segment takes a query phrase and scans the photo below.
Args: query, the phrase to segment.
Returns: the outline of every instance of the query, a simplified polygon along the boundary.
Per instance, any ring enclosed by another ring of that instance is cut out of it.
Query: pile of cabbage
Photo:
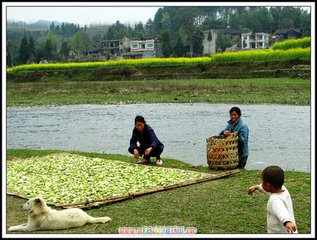
[[[132,193],[161,186],[167,186],[190,180],[205,178],[207,174],[197,172],[168,168],[152,166],[148,166],[104,159],[87,157],[73,154],[64,153],[38,157],[34,157],[17,161],[7,161],[7,192],[13,193],[23,197],[30,198],[42,194],[48,203],[53,204],[62,204],[77,203],[89,200],[96,200],[111,197],[120,196],[128,193]]]

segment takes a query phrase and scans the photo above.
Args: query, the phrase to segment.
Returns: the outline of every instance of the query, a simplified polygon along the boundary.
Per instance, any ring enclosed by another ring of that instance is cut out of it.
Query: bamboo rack
[[[201,179],[195,179],[187,181],[186,181],[176,184],[166,186],[162,186],[154,188],[149,189],[145,189],[134,193],[126,194],[119,196],[105,198],[101,199],[93,200],[89,200],[77,203],[67,204],[57,204],[53,205],[56,207],[63,208],[75,207],[83,209],[89,209],[95,207],[99,207],[99,206],[108,204],[140,196],[147,194],[173,189],[190,185],[209,181],[229,176],[231,175],[240,173],[240,171],[238,170],[230,170],[232,171],[228,171],[217,174],[206,174],[206,177]]]
[[[199,179],[195,179],[186,181],[176,184],[166,186],[162,186],[149,189],[145,189],[137,192],[126,194],[118,196],[99,199],[93,200],[88,200],[76,203],[62,204],[58,204],[46,203],[49,205],[54,206],[58,208],[75,208],[73,207],[84,209],[89,209],[100,206],[109,204],[114,202],[118,202],[124,200],[140,196],[147,194],[173,189],[190,185],[209,181],[230,176],[231,175],[240,173],[240,170],[233,170],[215,174],[210,174],[206,173],[206,177]],[[7,194],[25,199],[29,199],[27,197],[16,194],[15,193],[7,192]]]

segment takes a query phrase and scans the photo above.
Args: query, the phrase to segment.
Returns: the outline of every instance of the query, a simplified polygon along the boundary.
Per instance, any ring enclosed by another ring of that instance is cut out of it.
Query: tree
[[[108,31],[106,35],[106,39],[104,40],[112,40],[116,37],[115,36],[114,32],[113,27],[109,27]]]
[[[301,26],[299,27],[303,30],[302,31],[303,36],[310,36],[311,34],[311,14],[304,11],[303,11],[300,17]]]
[[[156,13],[154,18],[153,25],[155,33],[155,34],[159,34],[163,30],[162,26],[162,22],[163,8],[159,8]]]
[[[144,27],[142,22],[140,22],[136,24],[135,25],[134,29],[136,37],[140,39],[145,37],[146,34],[145,33]]]
[[[77,52],[77,55],[84,51],[88,51],[89,47],[91,44],[91,42],[87,33],[81,32],[76,32],[71,39],[71,49],[76,52]]]
[[[184,57],[186,53],[186,49],[184,45],[180,35],[178,35],[178,36],[175,47],[174,48],[174,54],[178,57]]]
[[[6,66],[8,67],[12,67],[13,63],[12,65],[12,59],[10,53],[11,52],[7,52],[6,59]]]
[[[29,55],[29,59],[30,61],[34,61],[35,57],[35,46],[34,41],[32,37],[30,37],[28,47]]]
[[[99,46],[102,39],[102,36],[99,34],[95,34],[92,38],[92,42],[95,47]]]
[[[47,39],[45,47],[45,54],[48,61],[51,60],[51,59],[53,55],[53,48],[52,41],[51,39]]]
[[[10,53],[11,59],[12,61],[12,65],[15,65],[19,64],[20,60],[19,62],[19,51],[20,41],[16,39],[12,40],[10,38],[7,42],[7,52]],[[8,35],[7,36],[8,38]]]
[[[221,31],[219,31],[217,36],[216,43],[217,48],[220,48],[224,52],[227,47],[231,47],[232,45],[232,40],[228,37],[224,35]]]
[[[28,45],[27,38],[25,37],[23,37],[19,50],[19,61],[23,64],[24,64],[28,61],[29,57]]]
[[[180,27],[178,30],[178,36],[182,42],[183,45],[185,46],[187,43],[187,37],[188,39],[186,32],[183,27]]]
[[[168,30],[166,30],[159,35],[159,40],[161,44],[161,46],[162,52],[164,57],[169,57],[172,53],[172,47],[170,37],[170,31]]]
[[[67,42],[64,41],[62,44],[60,51],[60,54],[65,57],[67,57],[69,53],[70,49],[68,46]]]
[[[148,19],[145,25],[145,29],[146,33],[147,36],[151,36],[155,35],[154,32],[154,24],[151,18],[149,19]]]
[[[193,45],[194,33],[196,28],[194,24],[194,18],[197,13],[194,11],[196,10],[189,7],[181,7],[180,9],[179,16],[179,20],[181,25],[184,29],[186,33],[187,37],[187,43],[189,46],[189,52],[191,58],[193,54]]]
[[[162,28],[165,29],[170,29],[171,27],[170,16],[168,12],[167,11],[163,11],[161,23],[162,23]]]
[[[202,55],[203,49],[203,40],[204,36],[202,31],[200,29],[196,29],[194,33],[193,42],[193,52],[198,55]]]

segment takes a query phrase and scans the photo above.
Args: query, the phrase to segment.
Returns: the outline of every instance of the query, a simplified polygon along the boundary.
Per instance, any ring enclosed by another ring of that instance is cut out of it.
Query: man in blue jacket
[[[229,136],[229,134],[233,132],[237,132],[238,138],[238,148],[239,162],[237,168],[244,168],[247,162],[247,160],[249,153],[248,142],[249,134],[249,130],[247,125],[242,121],[241,116],[241,111],[238,107],[234,107],[229,110],[230,116],[230,121],[229,119],[228,124],[226,127],[223,131],[221,131],[220,135]]]
[[[135,121],[135,126],[133,130],[131,139],[130,140],[130,146],[128,150],[131,154],[133,154],[136,159],[143,155],[143,159],[137,162],[141,164],[146,164],[150,163],[150,157],[156,157],[156,164],[159,166],[163,165],[163,161],[162,161],[160,156],[163,150],[164,146],[159,140],[156,135],[153,129],[147,124],[146,125],[145,119],[141,116],[136,116]],[[137,142],[139,142],[140,146],[137,145]]]

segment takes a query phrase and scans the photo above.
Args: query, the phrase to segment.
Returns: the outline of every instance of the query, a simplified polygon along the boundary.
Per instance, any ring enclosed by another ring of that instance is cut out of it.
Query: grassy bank
[[[310,105],[311,92],[310,79],[294,78],[254,78],[250,79],[185,79],[163,80],[103,81],[59,82],[7,82],[7,106],[61,105],[70,104],[107,104],[130,103],[191,103],[195,102],[218,103],[253,104],[259,104],[263,103],[272,104]]]
[[[118,234],[118,227],[167,226],[175,226],[196,227],[199,234],[230,234],[234,233],[241,234],[266,234],[266,204],[269,197],[260,193],[255,193],[253,197],[247,196],[247,191],[250,186],[260,182],[260,170],[241,170],[241,173],[225,178],[203,183],[147,195],[89,210],[86,211],[93,216],[110,216],[113,220],[106,224],[88,224],[80,228],[54,231],[42,231],[36,233],[55,234],[60,233],[67,234],[71,233],[82,234]],[[311,230],[311,208],[310,177],[308,173],[289,171],[285,171],[285,184],[291,193],[295,215],[299,232],[309,234]],[[7,196],[7,209],[6,213],[7,219],[7,227],[24,223],[27,219],[27,214],[21,211],[21,206],[26,200],[11,196]],[[7,154],[7,161],[11,161],[17,158],[25,158],[33,156],[41,156],[62,151],[54,150],[44,150],[8,149]],[[165,167],[170,167],[214,173],[219,172],[202,166],[194,167],[186,163],[172,159],[165,159]],[[74,153],[87,156],[132,162],[136,162],[132,157],[112,154],[103,154],[72,151]]]
[[[154,59],[150,60],[144,59],[139,60],[145,64],[137,65],[133,64],[119,65],[120,62],[114,61],[115,65],[111,66],[102,66],[108,62],[79,63],[60,64],[53,64],[23,65],[7,70],[7,81],[20,83],[23,82],[51,82],[98,81],[131,80],[153,80],[186,79],[237,79],[256,78],[289,77],[295,78],[297,77],[309,79],[311,74],[310,67],[310,59],[302,60],[297,59],[275,61],[269,58],[265,62],[250,60],[246,62],[248,58],[241,62],[236,62],[235,59],[243,53],[227,53],[216,57],[225,58],[225,62],[215,63],[206,63],[198,62],[194,64],[188,64],[180,62],[177,64],[166,64],[160,65],[150,61],[160,61],[160,59]],[[251,58],[255,55],[245,53],[245,58],[249,54]],[[65,68],[59,68],[56,66],[65,66]],[[136,63],[139,61],[135,60],[130,63]],[[186,60],[191,61],[194,59],[187,59]],[[180,59],[175,60],[180,61]]]

